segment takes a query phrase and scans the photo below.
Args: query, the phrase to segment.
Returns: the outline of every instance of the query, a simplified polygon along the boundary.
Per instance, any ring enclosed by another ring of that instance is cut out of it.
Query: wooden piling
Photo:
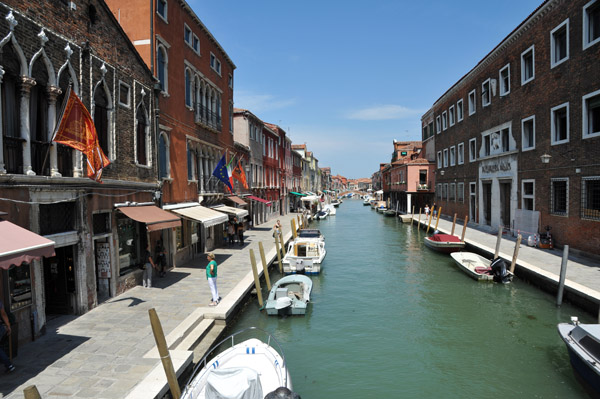
[[[561,306],[562,303],[564,287],[566,278],[566,274],[568,259],[569,245],[564,245],[563,254],[561,266],[558,291],[557,296],[557,306]]]
[[[419,230],[421,227],[420,223],[421,217],[422,208],[419,208],[419,214],[418,225]]]
[[[292,236],[294,240],[297,237],[297,233],[296,228],[295,219],[291,219]]]
[[[503,231],[503,227],[501,226],[499,226],[497,241],[496,245],[495,252],[493,259],[494,260],[498,258],[499,254],[500,247],[502,236]]]
[[[521,241],[522,239],[522,235],[520,234],[518,234],[514,252],[509,271],[514,274],[514,270],[516,265],[516,261],[517,259]]]
[[[430,211],[429,220],[427,224],[426,234],[428,234],[429,228],[430,230],[431,223],[433,219],[433,213],[431,212]]]
[[[266,260],[264,249],[262,242],[258,242],[259,247],[259,251],[261,258],[263,269],[268,290],[270,291],[271,289],[270,277],[269,275],[268,266]]]
[[[167,345],[161,323],[155,309],[151,308],[149,311],[150,322],[157,347],[171,392],[173,399],[179,399],[181,395],[180,389]]]
[[[258,301],[261,308],[263,307],[263,301],[261,287],[258,273],[256,261],[253,248],[249,250],[251,264],[254,277],[256,292],[257,290]]]
[[[278,262],[279,268],[279,272],[282,273],[283,273],[282,262],[281,254],[280,250],[278,237],[276,235],[275,240],[276,251]]]
[[[469,219],[467,215],[465,217],[463,229],[461,238],[461,242],[464,242],[466,231],[468,220]]]
[[[281,247],[282,257],[285,257],[286,256],[286,252],[285,243],[283,237],[283,233],[281,229],[279,229],[279,233],[280,243]]]
[[[456,221],[457,217],[457,213],[455,213],[454,216],[453,222],[452,226],[451,235],[454,235]]]
[[[41,399],[41,397],[37,388],[35,385],[30,385],[23,390],[24,398],[27,399]]]
[[[411,228],[413,224],[414,215],[415,211],[415,206],[412,207],[411,220]]]
[[[437,231],[440,218],[441,214],[441,209],[443,208],[439,207],[438,210],[436,223],[434,231]]]

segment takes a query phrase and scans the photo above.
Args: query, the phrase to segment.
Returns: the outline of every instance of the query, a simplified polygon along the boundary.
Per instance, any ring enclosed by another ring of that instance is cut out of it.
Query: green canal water
[[[327,254],[320,275],[311,277],[313,281],[312,299],[306,316],[279,318],[265,315],[254,300],[248,303],[230,328],[230,333],[249,326],[256,326],[272,333],[283,347],[295,390],[304,398],[446,398],[579,398],[587,396],[573,376],[566,349],[557,333],[556,323],[568,321],[571,315],[577,315],[582,322],[595,322],[580,310],[567,304],[557,308],[553,297],[518,279],[508,285],[475,282],[457,268],[448,255],[438,254],[423,246],[424,232],[375,212],[358,200],[346,200],[337,210],[337,215],[311,224],[325,234]],[[272,282],[282,276],[271,275]]]

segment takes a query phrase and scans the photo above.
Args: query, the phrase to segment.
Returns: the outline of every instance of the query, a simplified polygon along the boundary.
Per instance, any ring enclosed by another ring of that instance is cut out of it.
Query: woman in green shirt
[[[212,300],[208,306],[216,306],[219,302],[220,298],[218,294],[217,283],[217,262],[215,261],[215,257],[214,253],[210,252],[207,255],[207,259],[209,262],[206,268],[206,275],[211,291],[212,296]]]

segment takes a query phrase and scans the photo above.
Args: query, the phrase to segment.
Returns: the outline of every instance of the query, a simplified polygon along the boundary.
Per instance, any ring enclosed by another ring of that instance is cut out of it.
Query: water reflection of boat
[[[320,273],[321,264],[326,254],[325,245],[325,239],[319,230],[315,229],[303,229],[298,231],[298,236],[293,241],[289,243],[287,253],[282,261],[283,265],[283,270],[285,274],[296,273],[316,274]]]
[[[277,340],[267,332],[254,327],[250,327],[235,333],[223,340],[208,351],[206,356],[199,362],[182,394],[181,399],[236,398],[263,398],[270,393],[282,387],[292,390],[292,383],[283,352]],[[251,338],[235,345],[235,340],[240,338],[241,334],[250,330],[254,330],[264,333],[263,339]],[[207,357],[227,341],[233,345],[207,362]],[[272,347],[272,343],[276,344],[278,350]]]
[[[567,348],[571,364],[576,377],[592,397],[600,397],[600,324],[580,324],[576,317],[571,317],[571,323],[562,323],[558,324],[558,331]]]
[[[310,300],[310,295],[312,288],[312,280],[306,276],[297,274],[283,277],[274,284],[269,293],[265,306],[268,315],[304,315],[306,312],[307,305]]]

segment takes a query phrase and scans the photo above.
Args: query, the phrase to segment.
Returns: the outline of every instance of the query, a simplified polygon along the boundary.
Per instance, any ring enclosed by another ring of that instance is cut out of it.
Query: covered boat
[[[571,317],[571,323],[562,323],[558,324],[558,331],[560,336],[566,345],[572,367],[578,380],[584,387],[592,397],[600,397],[600,324],[580,324],[577,317]]]
[[[329,214],[329,209],[327,208],[323,208],[322,210],[318,211],[315,217],[315,219],[319,220],[326,219]]]
[[[453,259],[458,266],[462,270],[475,280],[482,281],[493,281],[505,284],[511,282],[513,276],[511,272],[507,270],[506,265],[503,259],[497,258],[493,261],[471,252],[455,252],[450,254]]]
[[[398,214],[399,217],[403,223],[411,223],[412,217],[412,215],[406,214]]]
[[[316,229],[302,229],[298,231],[298,236],[288,244],[288,249],[286,255],[282,261],[283,265],[283,270],[285,274],[295,273],[316,274],[320,273],[320,266],[326,254],[324,236]]]
[[[454,235],[444,234],[434,234],[433,236],[424,238],[424,244],[428,247],[439,252],[445,253],[449,253],[456,252],[461,250],[465,247],[465,243],[458,237]]]
[[[209,350],[207,355],[197,365],[181,396],[182,399],[262,399],[281,387],[292,390],[292,384],[286,361],[280,346],[276,339],[267,332],[254,327],[250,327],[231,335]],[[240,340],[243,333],[247,333],[251,330],[261,332],[267,337],[262,339],[251,338],[235,345],[236,339]],[[232,346],[208,361],[207,357],[215,352],[225,341],[230,341]],[[271,345],[271,341],[277,345],[277,351]]]
[[[268,315],[304,315],[306,312],[307,305],[310,300],[310,295],[312,288],[312,280],[304,275],[295,274],[286,276],[277,281],[270,290],[265,306]]]

